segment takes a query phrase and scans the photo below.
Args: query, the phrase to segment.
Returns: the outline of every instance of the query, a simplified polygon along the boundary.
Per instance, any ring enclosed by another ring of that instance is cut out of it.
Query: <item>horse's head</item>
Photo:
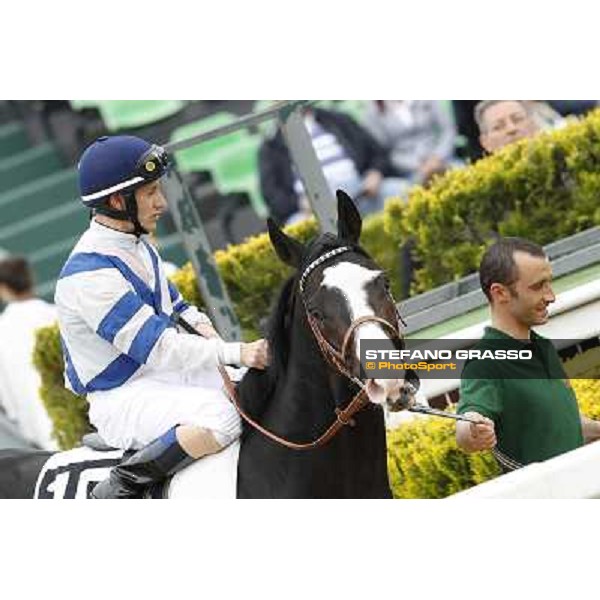
[[[306,247],[288,236],[270,219],[268,223],[270,238],[279,257],[286,263],[297,269],[299,289],[308,322],[325,357],[340,372],[357,381],[360,376],[360,340],[383,339],[391,341],[396,348],[402,348],[401,321],[385,274],[358,244],[362,225],[362,220],[353,202],[344,192],[338,191],[338,235],[323,234]],[[412,379],[370,379],[364,382],[369,399],[379,405],[387,401],[397,407],[399,398],[406,398],[406,392],[414,392],[414,375]]]

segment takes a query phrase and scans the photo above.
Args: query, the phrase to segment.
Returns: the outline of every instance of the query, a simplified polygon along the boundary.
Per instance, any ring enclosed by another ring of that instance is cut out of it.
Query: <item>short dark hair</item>
[[[544,258],[546,255],[542,247],[535,243],[525,239],[514,237],[502,238],[489,247],[484,254],[480,263],[479,274],[481,289],[491,303],[490,287],[494,283],[499,283],[508,287],[514,283],[518,277],[517,267],[514,258],[514,253],[520,251],[536,257]]]
[[[32,271],[26,258],[17,256],[0,260],[0,285],[5,285],[13,292],[19,294],[29,292],[33,289],[33,276]]]

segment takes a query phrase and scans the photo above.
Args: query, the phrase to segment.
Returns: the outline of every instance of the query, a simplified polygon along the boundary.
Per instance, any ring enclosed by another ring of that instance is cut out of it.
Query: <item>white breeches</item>
[[[126,449],[137,449],[149,443],[176,425],[193,425],[211,430],[218,444],[225,446],[238,438],[241,432],[240,417],[222,390],[222,381],[217,371],[202,373],[201,381],[185,381],[177,374],[154,373],[148,370],[140,376],[112,390],[98,392],[88,395],[90,422],[94,425],[105,442],[114,447]]]

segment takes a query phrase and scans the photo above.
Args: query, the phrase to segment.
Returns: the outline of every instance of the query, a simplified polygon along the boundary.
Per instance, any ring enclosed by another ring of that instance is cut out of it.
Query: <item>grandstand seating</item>
[[[174,152],[178,168],[183,173],[204,172],[209,171],[218,192],[224,195],[232,193],[247,193],[255,213],[261,220],[268,215],[268,210],[260,192],[257,159],[261,139],[244,128],[220,137]],[[200,120],[177,128],[171,136],[171,144],[230,123],[235,119],[235,115],[227,112],[219,112]],[[254,111],[264,109],[272,102],[268,101],[261,101],[254,106]]]
[[[31,260],[40,292],[47,297],[52,296],[55,280],[75,241],[87,224],[88,214],[79,206],[75,167],[66,168],[52,141],[31,147],[22,123],[10,122],[0,126],[0,246],[11,252],[24,254]],[[223,195],[247,193],[254,213],[262,220],[269,213],[260,192],[257,159],[261,138],[255,131],[264,132],[259,128],[239,130],[176,152],[175,156],[179,170],[184,173],[210,172],[216,190]],[[172,115],[181,110],[185,103],[181,101],[128,101],[74,100],[70,102],[73,111],[97,108],[108,130],[116,131],[143,126]],[[238,117],[232,112],[221,111],[197,121],[175,128],[169,140],[175,142],[231,122]],[[158,238],[164,258],[177,264],[183,264],[187,258],[178,234],[161,221],[159,225]],[[265,110],[273,101],[260,101],[254,104],[254,111]],[[251,208],[240,205],[240,213],[246,219]],[[339,109],[343,103],[330,101],[321,103]],[[349,111],[357,108],[356,102],[342,106]],[[259,223],[254,216],[254,228]]]
[[[0,229],[0,246],[12,253],[26,255],[31,262],[37,281],[40,285],[50,282],[48,293],[51,297],[54,282],[66,257],[76,238],[86,226],[87,218],[86,211],[82,210],[76,199],[77,195],[75,180],[76,176],[74,169],[66,169],[18,186],[7,192],[0,194],[0,211],[3,217]],[[65,247],[58,253],[51,251],[57,243]],[[36,256],[37,252],[45,256]]]
[[[250,136],[248,130],[238,130],[229,134],[175,152],[175,157],[179,171],[183,173],[210,171],[223,153],[228,151],[241,141]],[[197,121],[179,127],[172,132],[170,143],[180,141],[230,123],[237,117],[233,114],[223,111],[214,114]]]
[[[100,100],[70,100],[70,105],[73,110],[78,111],[89,109],[97,109],[102,101]]]
[[[362,122],[366,107],[367,102],[363,100],[342,100],[330,106],[331,109],[344,113],[351,117],[360,124]]]
[[[13,123],[8,123],[0,127],[0,159],[7,158],[13,156],[17,153],[27,149],[29,145],[26,133],[24,128],[20,123],[12,122]]]
[[[40,295],[52,299],[56,278],[75,242],[87,225],[89,214],[79,204],[75,167],[66,168],[54,143],[47,141],[31,147],[25,127],[19,122],[10,122],[0,126],[0,246],[10,253],[26,255],[31,262]],[[97,107],[110,129],[139,126],[168,116],[181,109],[184,103],[180,101],[122,101],[124,102],[90,101],[71,101],[72,108],[78,110]],[[159,238],[164,258],[177,264],[183,264],[187,259],[178,234],[160,227]]]
[[[45,143],[21,152],[11,157],[0,159],[0,194],[10,190],[24,182],[30,182],[42,177],[49,175],[61,168],[62,162],[55,147],[52,143]]]
[[[42,212],[56,207],[65,200],[71,200],[78,197],[76,182],[76,172],[74,168],[68,168],[35,180],[15,187],[9,191],[0,194],[0,207],[3,223],[19,222],[25,218],[36,215]]]
[[[146,101],[113,100],[105,101],[97,101],[97,107],[108,130],[114,132],[129,128],[136,128],[151,124],[176,114],[184,108],[186,102],[178,100]],[[89,107],[93,101],[74,101],[86,103],[85,107]]]
[[[260,192],[260,183],[258,173],[258,152],[261,141],[254,137],[247,137],[230,148],[228,152],[220,154],[213,168],[213,173],[218,190],[223,194],[246,192],[257,215],[262,218],[266,218],[269,212]]]
[[[11,101],[5,100],[0,100],[0,126],[13,121],[15,117],[14,115],[15,111],[11,104]]]

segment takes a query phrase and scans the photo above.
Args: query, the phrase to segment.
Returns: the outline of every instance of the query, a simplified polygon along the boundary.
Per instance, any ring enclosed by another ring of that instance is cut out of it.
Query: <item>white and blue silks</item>
[[[108,444],[122,448],[135,448],[147,444],[176,424],[192,424],[211,429],[220,443],[228,443],[240,433],[239,417],[223,393],[221,380],[217,370],[219,364],[240,364],[240,343],[226,343],[221,338],[205,339],[178,331],[170,316],[176,311],[194,326],[210,320],[203,313],[185,303],[176,287],[166,279],[159,255],[146,239],[116,231],[92,221],[89,228],[80,239],[63,268],[57,283],[55,296],[65,365],[65,386],[76,394],[86,395],[90,406],[90,420]]]

